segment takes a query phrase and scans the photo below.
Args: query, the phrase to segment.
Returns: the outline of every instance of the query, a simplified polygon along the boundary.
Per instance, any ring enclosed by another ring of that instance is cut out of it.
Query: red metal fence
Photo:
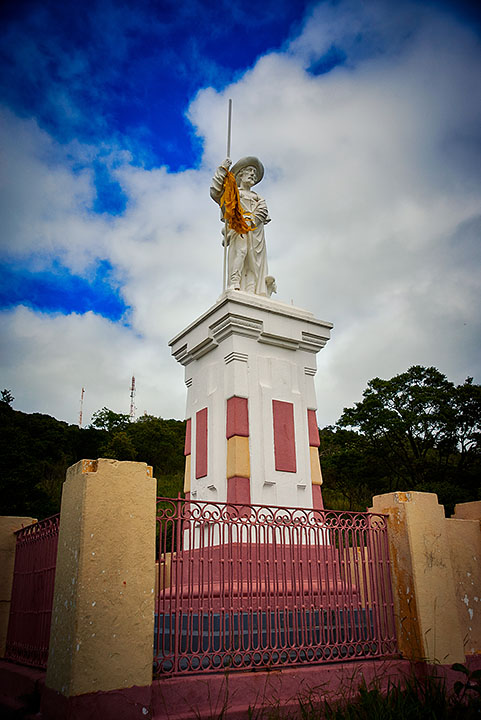
[[[16,532],[16,549],[10,613],[5,657],[20,663],[45,668],[47,664],[58,540],[59,514],[21,529]]]
[[[157,584],[154,669],[157,674],[175,674],[269,667],[387,656],[397,652],[388,549],[386,516],[377,514],[325,511],[176,500],[160,498],[158,507],[159,557]]]

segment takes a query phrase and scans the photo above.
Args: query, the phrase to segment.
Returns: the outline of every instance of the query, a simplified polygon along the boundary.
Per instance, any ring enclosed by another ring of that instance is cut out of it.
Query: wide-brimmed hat
[[[257,177],[255,184],[259,183],[262,179],[264,175],[264,167],[260,160],[256,157],[252,156],[247,156],[239,160],[232,166],[231,170],[232,174],[236,177],[239,172],[246,167],[251,166],[255,168]]]

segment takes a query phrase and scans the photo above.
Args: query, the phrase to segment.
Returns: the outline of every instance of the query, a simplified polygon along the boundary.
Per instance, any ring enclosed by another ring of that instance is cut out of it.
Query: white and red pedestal
[[[316,355],[328,341],[332,324],[316,319],[311,312],[267,298],[239,291],[226,291],[216,303],[170,342],[173,355],[185,368],[185,382],[188,389],[187,412],[185,487],[186,497],[196,500],[322,509],[321,476],[318,453],[319,439],[316,416],[317,407],[314,380],[316,372]]]

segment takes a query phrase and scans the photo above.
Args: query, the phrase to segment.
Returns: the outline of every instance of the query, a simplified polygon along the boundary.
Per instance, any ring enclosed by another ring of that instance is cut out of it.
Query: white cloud
[[[102,257],[102,243],[106,226],[105,220],[90,211],[95,197],[95,190],[90,171],[83,169],[77,171],[70,153],[71,148],[78,157],[80,149],[84,159],[92,156],[92,149],[75,144],[72,148],[61,145],[55,141],[32,120],[21,120],[6,109],[0,112],[0,148],[1,157],[0,194],[0,214],[2,218],[2,250],[15,259],[35,258],[34,269],[47,268],[56,257],[69,266],[75,272],[84,272],[98,256]]]
[[[32,123],[8,118],[8,131],[21,140],[7,150],[12,184],[7,200],[13,216],[8,235],[13,252],[59,254],[76,272],[85,272],[94,257],[107,257],[118,273],[124,298],[132,308],[130,329],[93,316],[48,317],[25,310],[4,315],[4,335],[9,347],[2,383],[11,387],[20,409],[41,409],[74,422],[81,385],[86,385],[92,412],[105,404],[120,412],[126,408],[131,373],[137,374],[140,411],[182,418],[185,398],[181,368],[169,357],[168,340],[216,300],[221,290],[222,258],[218,209],[208,196],[212,168],[224,157],[227,96],[234,98],[233,157],[257,153],[266,166],[266,177],[258,190],[266,197],[273,221],[267,229],[270,269],[277,279],[280,300],[295,303],[334,323],[333,338],[319,356],[319,419],[322,424],[335,422],[343,408],[358,400],[368,380],[377,375],[388,377],[416,363],[434,365],[460,383],[468,373],[480,382],[480,304],[481,98],[478,89],[481,72],[481,48],[471,31],[432,9],[408,3],[389,14],[382,3],[342,3],[317,7],[299,36],[282,51],[263,56],[254,67],[223,93],[202,89],[190,107],[189,115],[205,145],[204,161],[201,169],[169,174],[165,169],[143,170],[118,156],[116,175],[129,200],[125,214],[111,221],[90,212],[93,188],[89,173],[76,174],[58,146]],[[305,72],[332,44],[344,49],[350,61],[327,74],[315,76]],[[360,31],[367,35],[368,50],[355,41]]]
[[[176,367],[163,343],[159,345],[154,341],[147,341],[130,329],[89,312],[85,314],[53,315],[36,312],[21,306],[0,314],[0,329],[2,336],[8,340],[2,351],[2,386],[11,388],[15,397],[14,407],[31,412],[43,412],[71,422],[77,422],[81,388],[85,386],[84,417],[87,423],[93,412],[107,405],[117,412],[128,413],[130,400],[129,388],[132,374],[137,373],[138,387],[136,402],[138,413],[158,414],[161,407],[164,418],[180,416],[179,410],[185,402],[181,369]],[[173,379],[167,393],[163,380],[170,375]]]

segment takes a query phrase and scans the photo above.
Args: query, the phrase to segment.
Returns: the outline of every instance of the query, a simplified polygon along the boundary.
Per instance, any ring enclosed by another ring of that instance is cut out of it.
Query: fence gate
[[[16,531],[16,545],[14,571],[9,622],[7,636],[5,657],[20,663],[45,668],[47,664],[57,551],[59,523],[60,516],[56,515]]]
[[[397,652],[388,549],[386,516],[370,513],[324,511],[296,508],[239,505],[159,498],[158,510],[159,555],[157,585],[154,670],[158,675],[269,667],[387,656]]]

